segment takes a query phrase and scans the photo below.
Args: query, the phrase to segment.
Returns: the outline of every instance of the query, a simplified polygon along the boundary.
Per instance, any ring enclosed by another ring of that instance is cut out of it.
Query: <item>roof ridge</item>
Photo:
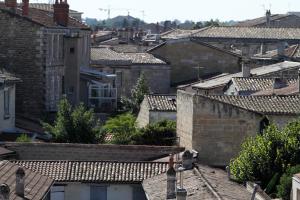
[[[10,162],[17,163],[23,162],[21,163],[28,162],[48,162],[65,163],[71,163],[75,162],[84,163],[101,163],[99,162],[106,163],[138,163],[155,164],[168,164],[168,162],[150,161],[126,161],[108,160],[74,160],[14,160]],[[0,161],[0,165],[1,163],[3,161]]]

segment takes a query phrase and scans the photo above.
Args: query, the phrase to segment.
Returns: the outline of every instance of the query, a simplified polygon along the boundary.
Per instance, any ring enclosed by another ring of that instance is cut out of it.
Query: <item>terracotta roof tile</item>
[[[176,96],[174,95],[146,95],[145,97],[148,103],[150,111],[176,111]]]
[[[194,34],[202,30],[202,29],[191,30],[175,29],[174,30],[168,31],[164,33],[161,34],[161,38],[166,40],[173,39],[179,39],[188,38]]]
[[[300,115],[300,96],[205,96],[203,95],[204,98],[206,98],[234,106],[247,110],[254,112],[266,114],[271,114],[280,115],[278,114],[287,115]]]
[[[102,182],[137,183],[142,182],[143,180],[160,174],[166,172],[168,165],[167,163],[157,162],[128,162],[106,161],[22,161],[14,161],[14,163],[25,167],[49,177],[53,178],[57,182],[75,182],[104,183]]]
[[[231,79],[233,83],[236,87],[238,91],[259,91],[264,90],[273,89],[275,81],[275,78],[249,78],[239,77],[235,77]],[[295,83],[297,82],[297,79],[288,79],[286,80],[279,80],[279,82],[277,88],[282,87],[282,88]]]
[[[300,40],[300,28],[269,28],[247,27],[231,27],[227,26],[229,27],[211,27],[206,29],[202,29],[202,30],[194,34],[193,33],[193,37],[198,38],[221,38],[242,39],[265,39],[286,40]]]
[[[158,58],[157,58],[151,54],[147,53],[123,53],[127,58],[131,59],[132,63],[135,64],[157,64],[164,65],[167,63],[162,60]]]
[[[3,2],[0,2],[0,11],[5,12],[12,15],[16,15],[21,17],[34,23],[36,23],[39,25],[49,27],[49,28],[54,27],[60,27],[65,28],[63,27],[58,25],[54,22],[53,17],[53,12],[39,9],[33,8],[29,8],[29,15],[28,17],[24,17],[21,15],[22,11],[20,8],[17,8],[17,9],[16,13],[13,13],[5,8],[5,6]],[[72,28],[89,29],[89,27],[81,22],[73,18],[69,17],[69,19],[68,28]]]

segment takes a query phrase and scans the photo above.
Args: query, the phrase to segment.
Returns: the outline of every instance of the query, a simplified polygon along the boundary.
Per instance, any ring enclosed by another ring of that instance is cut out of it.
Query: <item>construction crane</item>
[[[111,11],[112,10],[127,11],[127,15],[130,16],[130,12],[133,11],[138,11],[142,13],[143,21],[145,16],[145,11],[143,10],[127,9],[125,8],[112,8],[108,7],[107,9],[105,8],[99,8],[100,12],[101,11],[107,12],[107,19],[110,19]]]

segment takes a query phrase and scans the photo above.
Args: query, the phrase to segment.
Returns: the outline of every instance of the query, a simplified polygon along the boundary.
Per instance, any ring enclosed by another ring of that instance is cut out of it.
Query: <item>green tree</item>
[[[136,84],[131,91],[131,94],[130,98],[123,97],[121,100],[121,102],[124,106],[125,110],[131,111],[132,113],[136,114],[139,112],[140,106],[143,100],[145,95],[149,93],[150,90],[147,84],[146,79],[144,73],[142,73],[140,77],[138,79]]]
[[[138,145],[150,145],[167,146],[171,146],[175,144],[176,144],[176,122],[167,120],[164,120],[159,122],[147,125],[146,127],[139,130],[136,134],[132,136],[132,143]]]
[[[31,142],[32,141],[30,137],[29,136],[25,134],[21,134],[16,140],[16,142]]]
[[[98,139],[100,143],[103,139],[103,135],[101,135],[101,130],[100,123],[94,114],[93,110],[87,110],[82,103],[74,108],[70,105],[66,98],[65,98],[60,101],[56,118],[53,126],[47,123],[43,123],[44,129],[53,135],[54,142],[78,143],[96,143]]]
[[[300,165],[297,165],[293,167],[289,167],[283,175],[281,176],[279,185],[277,187],[277,196],[282,198],[284,200],[289,200],[290,198],[290,194],[292,187],[292,179],[293,175],[299,173],[300,171]]]
[[[270,125],[263,134],[248,138],[242,145],[242,149],[237,158],[231,161],[231,165],[230,169],[234,176],[237,180],[242,182],[247,181],[262,181],[262,187],[266,187],[269,182],[277,173],[281,174],[284,173],[288,166],[293,166],[300,163],[300,121],[295,121],[288,124],[281,131],[274,125]]]
[[[135,134],[137,130],[135,124],[136,119],[133,115],[129,113],[124,113],[126,114],[122,114],[108,120],[103,127],[106,133],[112,134],[113,136],[111,143],[118,144],[130,144],[131,142],[131,136]]]

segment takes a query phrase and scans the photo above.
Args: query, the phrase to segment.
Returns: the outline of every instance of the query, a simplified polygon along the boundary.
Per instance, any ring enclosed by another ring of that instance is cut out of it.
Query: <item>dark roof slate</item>
[[[149,106],[149,110],[152,111],[172,111],[176,112],[176,96],[174,95],[146,95],[145,98],[147,101]]]
[[[50,189],[50,188],[54,182],[53,179],[50,178],[33,171],[26,168],[23,168],[25,172],[25,198],[31,200],[39,200],[43,199]],[[16,164],[5,160],[1,161],[0,162],[0,184],[4,183],[8,185],[10,189],[10,199],[18,200],[22,200],[25,199],[20,197],[15,194],[16,172],[20,166]]]
[[[26,161],[16,160],[15,163],[52,178],[58,182],[79,182],[100,183],[107,182],[130,183],[138,183],[143,181],[143,180],[160,174],[166,172],[168,165],[167,163],[157,162],[128,162],[106,161]]]

